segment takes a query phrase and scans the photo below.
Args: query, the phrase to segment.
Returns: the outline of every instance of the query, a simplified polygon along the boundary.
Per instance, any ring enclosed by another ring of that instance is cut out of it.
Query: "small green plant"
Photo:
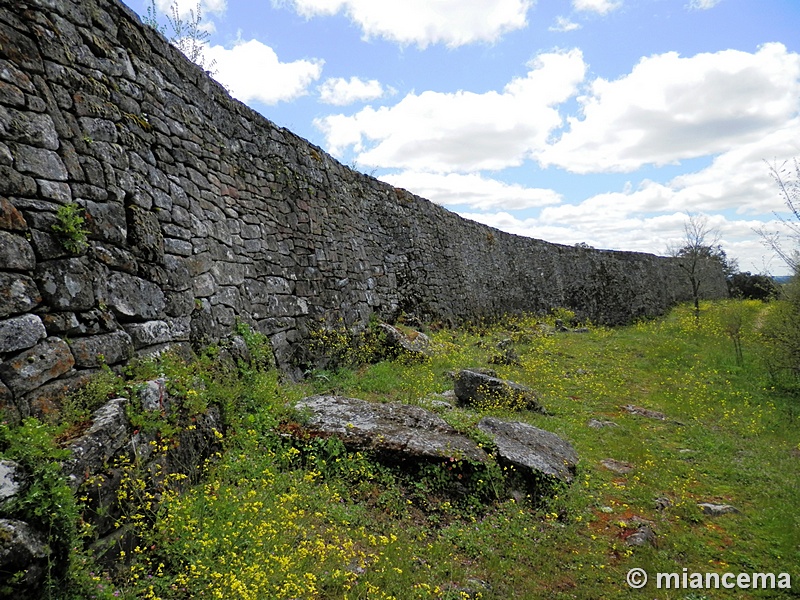
[[[275,361],[274,356],[269,338],[265,335],[255,330],[250,325],[238,319],[233,331],[241,336],[245,343],[249,352],[252,366],[257,369],[268,369],[275,366]]]
[[[102,365],[100,372],[95,375],[83,386],[67,395],[62,405],[59,417],[61,423],[68,425],[79,425],[88,421],[92,413],[110,399],[123,395],[125,382],[106,365]]]
[[[60,206],[56,213],[56,223],[52,224],[52,229],[58,236],[64,248],[73,254],[81,254],[88,246],[87,236],[88,232],[86,226],[85,209],[74,203],[64,205]]]
[[[307,362],[314,365],[334,372],[347,367],[356,367],[360,365],[374,363],[387,358],[396,358],[386,344],[386,333],[380,328],[378,320],[371,320],[366,328],[358,330],[346,326],[341,319],[335,323],[320,322],[311,332],[306,346]]]

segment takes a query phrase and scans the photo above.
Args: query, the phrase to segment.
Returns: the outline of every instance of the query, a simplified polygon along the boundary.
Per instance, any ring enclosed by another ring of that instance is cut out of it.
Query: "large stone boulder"
[[[16,462],[9,460],[0,460],[0,509],[8,501],[16,497],[23,490],[23,473],[20,466]]]
[[[477,428],[491,437],[497,448],[497,456],[499,461],[510,465],[527,480],[540,480],[542,477],[568,483],[573,480],[578,459],[578,455],[570,443],[552,433],[524,423],[504,421],[493,417],[485,417],[478,423]]]
[[[456,396],[461,404],[471,406],[483,407],[490,406],[499,406],[520,409],[526,409],[544,413],[546,412],[539,402],[536,393],[528,387],[475,370],[461,370],[454,376],[454,388]]]
[[[389,324],[383,323],[378,326],[384,337],[384,342],[387,354],[394,356],[399,356],[414,360],[423,361],[427,359],[430,342],[429,338],[423,333],[413,330],[405,333],[398,328]]]
[[[459,433],[437,415],[420,407],[397,403],[373,403],[358,399],[328,395],[319,395],[303,399],[296,405],[298,409],[309,413],[305,427],[306,431],[314,435],[339,437],[349,449],[371,451],[383,455],[389,455],[396,460],[439,460],[443,458],[456,458],[479,462],[487,461],[487,455],[475,442]]]
[[[40,342],[27,350],[16,355],[0,364],[0,377],[8,388],[16,395],[20,395],[40,387],[49,381],[66,373],[74,366],[75,361],[67,343],[57,337],[50,337]]]
[[[30,348],[47,335],[45,328],[40,317],[33,314],[27,314],[0,321],[0,353],[7,353]]]
[[[10,593],[9,598],[36,598],[45,579],[47,573],[49,550],[46,537],[26,523],[22,521],[12,519],[0,518],[0,589],[4,589]]]
[[[130,434],[130,428],[129,421],[125,412],[125,406],[129,401],[125,398],[117,398],[109,401],[92,414],[92,425],[83,435],[68,446],[72,456],[64,464],[64,472],[71,487],[76,490],[90,474],[101,472],[112,457],[129,442]]]

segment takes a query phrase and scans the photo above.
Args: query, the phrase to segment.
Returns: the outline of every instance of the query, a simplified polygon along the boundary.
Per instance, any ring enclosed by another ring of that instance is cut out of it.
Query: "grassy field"
[[[99,598],[358,598],[609,599],[800,598],[800,396],[792,385],[778,385],[762,366],[757,328],[769,306],[754,301],[706,304],[697,323],[690,308],[678,308],[662,319],[614,329],[591,327],[587,333],[554,333],[534,318],[510,319],[498,326],[430,332],[433,357],[420,364],[392,361],[312,374],[304,385],[280,384],[274,372],[249,371],[240,379],[206,384],[201,393],[227,402],[230,425],[225,436],[225,449],[209,467],[205,482],[182,493],[165,494],[152,526],[141,519],[142,543],[134,549],[133,566],[114,579],[75,564],[82,588]],[[283,434],[301,417],[290,409],[292,402],[311,393],[330,392],[379,402],[397,401],[430,406],[427,399],[452,387],[447,371],[470,367],[492,367],[501,376],[536,389],[549,416],[486,405],[479,413],[459,408],[435,410],[457,429],[466,432],[485,414],[527,422],[562,436],[573,444],[581,458],[574,485],[560,489],[552,499],[510,498],[502,493],[502,471],[474,475],[454,496],[446,478],[459,476],[444,463],[410,475],[329,441],[292,442]],[[709,589],[656,589],[656,572],[790,573],[793,590]],[[497,343],[508,338],[520,359],[516,365],[491,365]],[[631,568],[643,568],[652,579],[641,591],[629,588],[625,576]],[[632,547],[627,540],[644,523],[655,533],[655,543]],[[732,504],[739,512],[715,516],[703,515],[697,503]],[[628,412],[626,404],[658,411],[667,416],[662,421]],[[633,469],[621,475],[603,466],[605,458],[627,463]],[[589,428],[589,419],[614,422],[613,427]],[[133,507],[128,522],[140,520]],[[126,489],[137,490],[134,475]],[[738,355],[733,337],[742,343]]]

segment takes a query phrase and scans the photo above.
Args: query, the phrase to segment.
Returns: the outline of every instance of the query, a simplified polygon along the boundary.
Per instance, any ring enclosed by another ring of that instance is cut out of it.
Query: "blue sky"
[[[762,244],[754,228],[782,229],[775,213],[788,214],[764,161],[782,163],[800,156],[800,2],[789,0],[264,0],[256,2],[201,0],[203,21],[210,34],[204,56],[216,60],[216,78],[239,99],[272,120],[327,150],[342,162],[429,199],[467,217],[510,232],[564,244],[587,243],[595,247],[663,253],[681,241],[688,214],[704,215],[728,255],[738,260],[741,270],[785,274],[788,268]],[[185,15],[198,0],[155,0],[162,13],[174,2]],[[131,8],[144,15],[150,0],[131,0]]]

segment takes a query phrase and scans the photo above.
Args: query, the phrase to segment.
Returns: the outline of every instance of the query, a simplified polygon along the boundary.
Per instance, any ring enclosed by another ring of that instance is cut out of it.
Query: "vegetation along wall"
[[[691,297],[688,282],[672,260],[639,253],[602,251],[558,245],[511,235],[464,219],[432,203],[343,166],[319,148],[277,126],[235,100],[125,6],[113,0],[1,0],[0,15],[0,403],[22,415],[45,413],[67,386],[80,383],[103,362],[114,365],[170,345],[209,342],[229,332],[239,317],[270,337],[279,365],[290,367],[297,345],[321,316],[358,326],[375,313],[390,320],[405,311],[423,318],[450,321],[566,306],[597,322],[615,324],[662,313],[671,304]],[[712,296],[725,293],[721,271],[707,289]]]

